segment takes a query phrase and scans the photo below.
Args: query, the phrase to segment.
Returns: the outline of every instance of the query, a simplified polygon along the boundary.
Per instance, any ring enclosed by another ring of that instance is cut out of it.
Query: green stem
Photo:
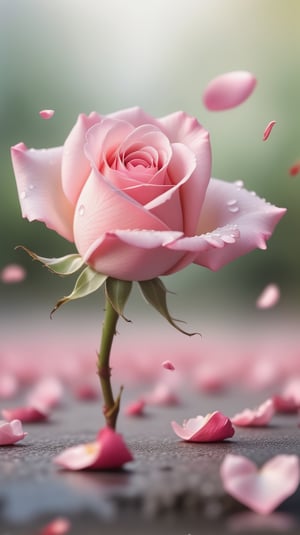
[[[112,306],[108,298],[106,300],[105,315],[102,330],[102,335],[99,353],[98,354],[98,373],[100,380],[104,402],[103,413],[108,427],[115,429],[116,425],[116,422],[119,410],[120,399],[122,388],[119,395],[115,401],[113,394],[110,378],[111,374],[111,369],[109,363],[111,348],[114,336],[116,332],[116,326],[119,316],[119,315]]]

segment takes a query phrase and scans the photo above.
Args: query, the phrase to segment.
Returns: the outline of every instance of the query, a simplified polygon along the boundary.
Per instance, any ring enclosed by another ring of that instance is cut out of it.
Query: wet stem
[[[115,429],[120,403],[120,399],[122,391],[122,386],[118,396],[115,401],[113,394],[110,377],[111,377],[111,369],[109,363],[111,348],[114,336],[116,333],[116,326],[119,316],[111,304],[108,298],[106,298],[105,313],[102,329],[102,334],[97,366],[104,402],[103,413],[108,427]]]

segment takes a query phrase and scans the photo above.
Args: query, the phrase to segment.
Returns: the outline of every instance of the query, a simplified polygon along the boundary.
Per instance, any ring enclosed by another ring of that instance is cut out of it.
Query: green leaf
[[[16,249],[20,248],[30,255],[33,259],[39,261],[51,271],[59,275],[65,276],[70,275],[74,273],[80,269],[84,264],[82,257],[78,254],[72,254],[64,256],[60,258],[48,258],[39,256],[24,246],[17,246]]]
[[[78,299],[86,296],[94,292],[101,287],[107,278],[107,276],[97,272],[88,266],[81,273],[78,278],[76,282],[73,290],[70,295],[64,297],[59,300],[51,312],[50,317],[52,317],[53,313],[61,306],[66,303],[72,300]]]
[[[179,321],[173,319],[170,315],[167,307],[166,296],[167,290],[165,286],[159,278],[155,278],[150,280],[144,281],[139,281],[139,285],[142,293],[146,301],[152,306],[175,328],[179,331],[189,336],[192,336],[200,333],[189,333],[185,331],[176,325],[173,321]]]
[[[132,286],[132,281],[127,281],[111,278],[113,277],[107,277],[105,285],[105,290],[106,296],[110,302],[115,311],[122,317],[127,321],[131,321],[124,316],[123,311],[126,303],[130,294]]]

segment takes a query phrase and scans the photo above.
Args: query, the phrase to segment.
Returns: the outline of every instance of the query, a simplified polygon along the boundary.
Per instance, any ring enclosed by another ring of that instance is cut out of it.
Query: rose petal
[[[220,468],[220,473],[225,490],[234,498],[259,514],[266,515],[272,512],[279,505],[296,491],[300,479],[299,460],[296,455],[277,455],[270,460],[258,471],[254,463],[245,457],[237,455],[227,454]]]
[[[221,441],[234,435],[234,429],[229,418],[217,411],[204,417],[202,416],[198,416],[184,421],[181,427],[177,422],[173,421],[171,423],[173,429],[176,434],[185,441],[196,442],[212,442]]]
[[[300,162],[297,162],[289,168],[289,172],[290,176],[297,176],[295,175],[299,174],[300,170]]]
[[[62,190],[60,174],[61,170],[62,148],[42,149],[38,150],[32,149],[28,149],[22,142],[11,148],[11,154],[22,212],[22,216],[30,221],[36,220],[44,222],[48,228],[54,230],[59,234],[68,240],[73,241],[73,209],[66,198]]]
[[[39,533],[39,535],[63,535],[69,532],[71,528],[71,521],[66,518],[62,517],[58,517],[53,520],[53,521],[49,523],[45,526],[42,529]]]
[[[293,414],[297,413],[300,407],[299,401],[298,403],[293,396],[290,397],[279,395],[274,395],[272,398],[275,411],[279,413],[286,413]]]
[[[2,373],[0,377],[0,397],[1,399],[5,399],[10,398],[15,395],[18,390],[19,384],[17,379],[16,376],[9,373],[2,372]]]
[[[22,266],[15,264],[10,264],[3,268],[0,274],[0,278],[2,282],[7,284],[16,283],[23,281],[26,277],[27,272],[26,271]]]
[[[276,123],[276,121],[272,120],[274,121],[270,121],[266,127],[263,134],[263,141],[266,141],[269,137],[272,130]]]
[[[41,408],[30,406],[26,406],[22,407],[8,408],[2,410],[2,415],[9,423],[16,419],[24,422],[31,423],[45,421],[48,417],[48,413],[45,408],[39,407]]]
[[[251,192],[244,189],[242,183],[228,183],[221,180],[211,179],[208,187],[197,230],[198,237],[194,239],[205,238],[204,234],[210,234],[215,246],[208,248],[201,244],[200,252],[193,261],[197,264],[205,266],[213,270],[217,270],[228,263],[258,247],[262,249],[266,249],[266,240],[270,238],[276,225],[283,216],[287,210],[270,205]],[[189,249],[187,239],[183,238],[174,244],[178,250],[182,240],[183,248]],[[236,230],[227,231],[228,241],[224,236],[228,227]],[[239,234],[239,239],[236,239],[234,232]]]
[[[265,309],[270,308],[276,305],[278,302],[280,298],[280,291],[279,287],[275,284],[270,284],[265,287],[263,291],[257,299],[256,302],[256,307],[261,309]]]
[[[9,445],[19,441],[23,439],[28,433],[23,432],[22,426],[22,422],[16,419],[9,422],[0,421],[0,445]]]
[[[162,367],[168,370],[174,371],[175,370],[175,366],[174,365],[170,360],[165,360],[167,361],[162,362]]]
[[[221,75],[210,81],[205,90],[203,96],[203,102],[206,108],[211,111],[221,111],[236,107],[245,101],[252,93],[256,85],[256,79],[253,74],[247,71],[233,71]]]
[[[180,402],[178,395],[170,385],[163,383],[159,383],[154,387],[153,391],[148,393],[144,398],[146,402],[150,405],[171,406],[178,405]]]
[[[47,120],[48,119],[52,118],[55,112],[54,110],[48,109],[44,109],[39,112],[40,117]]]
[[[231,418],[232,424],[239,426],[256,426],[256,427],[268,425],[272,418],[275,412],[273,403],[273,399],[268,399],[262,404],[254,410],[246,409],[242,412],[237,414]]]
[[[52,408],[58,406],[61,402],[63,395],[63,387],[61,383],[57,378],[53,377],[46,377],[38,381],[28,395],[27,402],[29,406],[37,407]]]
[[[119,468],[124,464],[133,460],[132,456],[121,436],[110,428],[104,428],[99,433],[96,441],[87,444],[83,444],[66,449],[60,454],[54,458],[54,462],[64,468],[71,470],[79,470],[88,468],[93,469],[98,469],[102,470]]]
[[[127,405],[124,409],[124,414],[126,414],[128,416],[142,416],[144,412],[145,402],[143,399],[139,399],[141,400],[134,401]]]

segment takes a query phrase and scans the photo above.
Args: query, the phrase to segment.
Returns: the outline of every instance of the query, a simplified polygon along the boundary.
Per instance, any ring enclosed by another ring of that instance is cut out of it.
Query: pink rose
[[[211,178],[211,152],[208,132],[192,117],[181,111],[159,119],[153,118],[137,107],[105,116],[101,116],[94,112],[88,116],[81,114],[63,146],[46,150],[28,149],[22,142],[12,148],[12,157],[23,217],[44,222],[47,226],[74,243],[83,260],[97,271],[122,280],[146,280],[176,272],[193,262],[217,270],[225,264],[257,247],[264,249],[269,238],[285,210],[270,205],[238,185]]]

